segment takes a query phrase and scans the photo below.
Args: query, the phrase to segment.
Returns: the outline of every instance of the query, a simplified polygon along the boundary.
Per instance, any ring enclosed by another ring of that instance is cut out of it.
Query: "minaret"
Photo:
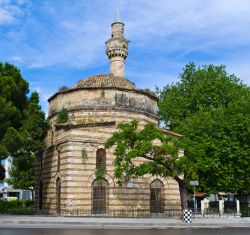
[[[112,28],[112,32],[111,39],[109,39],[106,43],[106,53],[110,61],[110,73],[115,77],[120,77],[124,78],[125,77],[124,68],[125,60],[128,54],[128,40],[124,38],[124,24],[121,22],[119,12],[118,10],[116,13],[115,19],[111,26]]]

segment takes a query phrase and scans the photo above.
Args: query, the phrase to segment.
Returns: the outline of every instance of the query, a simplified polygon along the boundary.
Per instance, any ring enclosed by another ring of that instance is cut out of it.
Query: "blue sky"
[[[110,38],[111,32],[110,26],[113,21],[115,11],[119,8],[125,27],[125,36],[130,41],[129,48],[129,55],[126,62],[126,77],[135,82],[138,87],[153,89],[157,86],[162,87],[178,80],[178,76],[185,64],[191,61],[198,65],[207,64],[226,64],[228,73],[233,73],[241,79],[246,84],[250,85],[250,0],[153,0],[40,0],[0,0],[0,61],[13,63],[20,68],[23,76],[30,84],[30,89],[39,91],[42,108],[47,112],[47,99],[63,85],[71,87],[76,82],[90,75],[109,72],[109,62],[105,52],[105,41]]]

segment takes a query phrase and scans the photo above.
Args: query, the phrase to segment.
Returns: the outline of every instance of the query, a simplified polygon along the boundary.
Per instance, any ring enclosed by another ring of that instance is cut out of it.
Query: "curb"
[[[49,227],[53,227],[57,228],[64,227],[78,227],[96,229],[110,229],[114,228],[125,229],[156,229],[177,228],[181,229],[186,228],[204,228],[204,227],[213,229],[214,228],[250,228],[250,223],[236,223],[230,224],[225,223],[221,224],[207,223],[193,223],[189,224],[183,223],[130,223],[122,223],[96,222],[80,222],[48,221],[21,221],[23,220],[15,221],[10,221],[6,220],[4,221],[0,221],[0,227],[11,227],[11,225],[17,227],[25,227],[25,225],[28,227],[40,227],[44,228]]]

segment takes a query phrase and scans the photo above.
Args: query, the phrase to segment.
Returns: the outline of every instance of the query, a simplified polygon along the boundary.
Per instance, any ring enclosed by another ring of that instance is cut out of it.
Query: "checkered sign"
[[[192,221],[192,210],[185,209],[183,212],[183,221],[186,223],[191,223]]]

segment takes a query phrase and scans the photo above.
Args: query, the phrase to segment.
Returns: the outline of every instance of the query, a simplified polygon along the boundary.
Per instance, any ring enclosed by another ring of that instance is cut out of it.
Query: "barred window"
[[[164,197],[163,192],[164,186],[162,182],[159,180],[157,179],[153,181],[150,186],[150,212],[153,213],[164,213]]]
[[[56,181],[56,209],[58,214],[60,214],[61,210],[61,181],[59,177],[58,177]]]
[[[92,185],[92,213],[95,214],[101,214],[106,213],[107,201],[107,194],[108,182],[104,179],[95,179]]]

